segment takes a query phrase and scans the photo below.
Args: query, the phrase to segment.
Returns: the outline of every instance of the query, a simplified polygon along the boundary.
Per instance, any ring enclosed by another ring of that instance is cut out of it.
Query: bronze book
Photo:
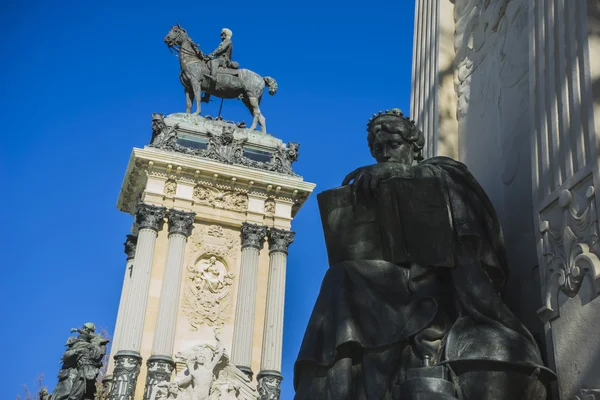
[[[340,261],[355,260],[384,260],[398,264],[415,262],[423,266],[454,266],[454,237],[448,196],[441,179],[433,177],[424,178],[394,178],[383,182],[379,185],[377,198],[369,202],[361,197],[354,202],[350,185],[324,191],[317,196],[330,265]]]

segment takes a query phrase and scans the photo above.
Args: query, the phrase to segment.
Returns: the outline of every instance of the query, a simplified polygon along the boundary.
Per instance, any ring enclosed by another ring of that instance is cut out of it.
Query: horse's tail
[[[267,76],[263,78],[266,85],[269,89],[269,94],[271,95],[275,95],[278,89],[278,85],[275,79]]]

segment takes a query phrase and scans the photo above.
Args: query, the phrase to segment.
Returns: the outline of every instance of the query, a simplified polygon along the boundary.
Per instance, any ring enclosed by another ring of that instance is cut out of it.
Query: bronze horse
[[[193,115],[199,115],[201,111],[201,93],[205,92],[223,99],[240,98],[254,118],[250,129],[254,130],[258,122],[261,126],[262,133],[266,133],[265,119],[260,110],[260,104],[265,86],[269,87],[269,94],[274,95],[277,90],[277,83],[272,77],[262,77],[249,69],[231,69],[219,71],[215,84],[208,78],[209,68],[199,47],[191,39],[185,30],[178,25],[172,27],[164,40],[167,45],[178,50],[181,70],[180,79],[185,91],[186,99],[186,113],[190,113],[195,98],[197,107]]]

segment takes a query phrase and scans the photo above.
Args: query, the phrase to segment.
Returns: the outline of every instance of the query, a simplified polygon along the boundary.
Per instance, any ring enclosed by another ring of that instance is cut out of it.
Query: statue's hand
[[[353,194],[354,201],[357,201],[360,195],[367,200],[372,199],[377,197],[377,192],[379,184],[383,181],[395,177],[408,177],[412,175],[411,167],[403,164],[386,162],[359,168],[347,175],[342,184],[347,186],[352,181],[351,185]]]

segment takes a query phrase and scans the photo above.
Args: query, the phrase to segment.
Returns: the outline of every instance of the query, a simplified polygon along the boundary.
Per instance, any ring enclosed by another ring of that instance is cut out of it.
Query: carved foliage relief
[[[217,208],[236,211],[246,211],[248,207],[248,198],[247,194],[229,190],[225,190],[213,187],[198,185],[194,188],[193,195],[194,200],[199,204],[210,206]]]
[[[230,320],[232,315],[233,295],[233,283],[235,276],[230,267],[235,263],[236,256],[240,246],[239,241],[234,235],[217,225],[196,227],[190,241],[193,247],[191,256],[187,263],[186,280],[184,288],[182,308],[190,323],[190,330],[195,331],[202,325],[219,327]]]
[[[586,276],[592,281],[594,298],[600,294],[600,234],[598,216],[596,207],[594,186],[588,186],[585,195],[574,190],[564,190],[559,197],[558,204],[562,210],[558,218],[551,220],[542,220],[540,227],[542,252],[547,266],[546,279],[546,299],[544,307],[540,311],[544,320],[550,320],[558,317],[557,290],[561,291],[569,297],[576,297]]]

